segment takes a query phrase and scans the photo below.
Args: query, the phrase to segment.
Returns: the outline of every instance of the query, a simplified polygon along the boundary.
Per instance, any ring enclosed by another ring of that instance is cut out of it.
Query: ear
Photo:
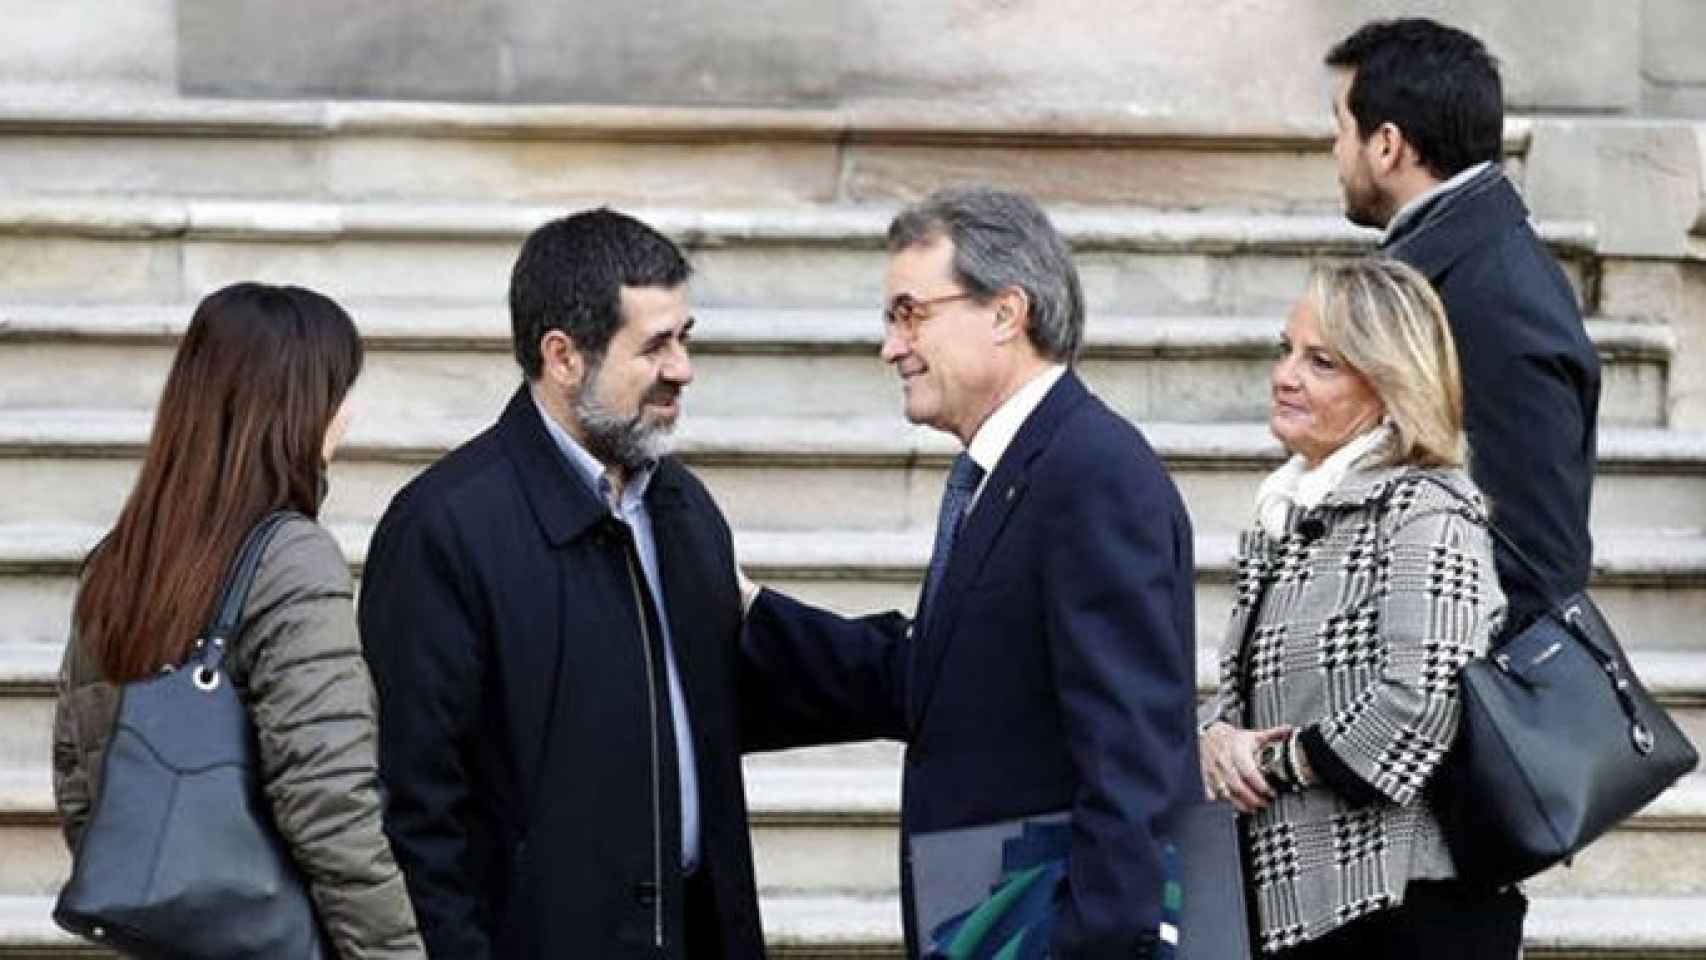
[[[1024,290],[1016,286],[1010,286],[997,293],[991,302],[994,312],[993,339],[996,344],[1004,344],[1025,336],[1031,321],[1029,297]]]
[[[585,364],[571,337],[561,330],[548,330],[541,337],[539,345],[542,359],[541,378],[562,390],[572,392],[577,391],[585,372]]]
[[[1407,159],[1413,163],[1415,159],[1415,152],[1398,126],[1389,121],[1380,125],[1364,146],[1374,173],[1381,176],[1388,176],[1399,170]]]

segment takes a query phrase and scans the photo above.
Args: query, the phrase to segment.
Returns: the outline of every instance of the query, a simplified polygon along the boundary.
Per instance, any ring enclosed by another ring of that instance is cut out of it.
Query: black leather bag
[[[247,535],[227,575],[213,621],[183,666],[122,687],[114,729],[105,752],[100,790],[76,854],[72,876],[58,898],[53,919],[66,930],[133,956],[149,958],[283,958],[313,960],[329,956],[303,883],[276,829],[258,783],[252,722],[223,665],[264,549],[280,524],[294,514],[281,511],[267,516]]]
[[[1546,613],[1466,666],[1461,675],[1462,721],[1459,736],[1430,793],[1460,877],[1496,885],[1519,881],[1567,859],[1651,801],[1698,764],[1698,752],[1637,678],[1609,624],[1585,592],[1554,603]],[[1536,566],[1508,537],[1448,485],[1438,484],[1465,504],[1462,515],[1486,527],[1525,567]]]

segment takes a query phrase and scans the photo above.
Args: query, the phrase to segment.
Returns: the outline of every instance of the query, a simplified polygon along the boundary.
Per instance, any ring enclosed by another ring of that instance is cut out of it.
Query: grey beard
[[[622,416],[599,399],[590,383],[573,401],[573,413],[580,428],[588,451],[601,461],[618,467],[626,473],[637,472],[669,453],[672,446],[672,423],[646,423],[642,409],[631,417]]]

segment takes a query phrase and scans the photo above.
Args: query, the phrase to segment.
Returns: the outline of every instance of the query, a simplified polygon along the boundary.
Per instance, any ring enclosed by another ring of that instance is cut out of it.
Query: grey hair
[[[1007,288],[1019,288],[1026,295],[1029,307],[1028,338],[1042,357],[1073,364],[1082,346],[1084,322],[1083,296],[1079,276],[1066,243],[1036,202],[1025,195],[980,185],[943,188],[901,211],[891,223],[886,237],[890,254],[945,238],[952,242],[954,279],[979,302],[986,302]]]

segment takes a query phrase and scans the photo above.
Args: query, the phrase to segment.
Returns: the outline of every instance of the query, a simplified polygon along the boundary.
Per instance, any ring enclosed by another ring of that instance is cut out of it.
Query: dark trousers
[[[1453,880],[1410,882],[1402,906],[1361,917],[1315,941],[1270,955],[1279,960],[1436,960],[1516,960],[1520,953],[1527,900],[1514,886],[1503,891]]]
[[[689,960],[723,960],[722,929],[715,896],[708,870],[701,869],[684,878],[685,898],[686,952]]]

